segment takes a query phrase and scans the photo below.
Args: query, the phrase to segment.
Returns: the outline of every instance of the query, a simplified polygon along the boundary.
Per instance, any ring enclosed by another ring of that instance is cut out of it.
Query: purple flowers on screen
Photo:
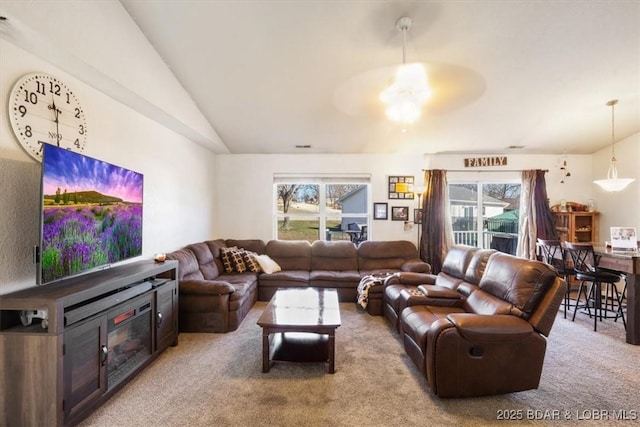
[[[97,267],[141,255],[142,251],[142,204],[120,204],[81,206],[45,207],[43,215],[43,242],[41,254],[42,272],[42,282],[45,283]]]

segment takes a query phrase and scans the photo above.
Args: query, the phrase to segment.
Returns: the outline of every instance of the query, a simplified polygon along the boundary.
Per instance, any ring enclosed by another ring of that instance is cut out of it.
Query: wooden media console
[[[73,425],[81,421],[158,356],[167,347],[178,343],[178,261],[155,262],[151,261],[139,261],[0,296],[0,376],[3,380],[4,391],[0,400],[0,425]]]

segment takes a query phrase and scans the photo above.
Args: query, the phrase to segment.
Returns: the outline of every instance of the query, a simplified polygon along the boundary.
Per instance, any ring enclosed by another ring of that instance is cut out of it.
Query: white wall
[[[168,252],[189,243],[214,236],[213,225],[215,154],[181,135],[165,127],[85,84],[74,76],[0,38],[0,97],[4,106],[8,105],[9,92],[17,79],[28,72],[39,71],[56,75],[76,90],[77,95],[86,112],[89,137],[84,154],[144,173],[143,254],[138,259],[151,258],[154,252]],[[36,266],[31,260],[32,247],[38,243],[39,223],[40,164],[31,159],[21,148],[9,125],[7,108],[3,108],[0,117],[0,199],[3,205],[0,214],[0,294],[36,285]]]
[[[223,238],[257,238],[267,240],[273,239],[273,175],[278,173],[331,174],[371,174],[372,200],[369,202],[389,202],[389,214],[392,206],[409,206],[412,219],[413,209],[417,207],[417,199],[402,201],[392,201],[387,198],[387,180],[389,175],[413,175],[417,178],[422,176],[423,160],[421,156],[408,155],[232,155],[219,154],[216,158],[216,186],[217,198],[215,228],[220,231]],[[402,221],[372,221],[369,239],[382,240],[404,239],[415,242],[417,238],[417,227],[410,231],[404,231]]]
[[[414,200],[401,201],[387,199],[387,181],[389,175],[414,175],[418,184],[423,182],[423,169],[434,168],[463,170],[463,158],[474,155],[428,155],[424,156],[406,155],[221,155],[216,156],[216,191],[218,195],[216,206],[216,219],[215,228],[221,232],[220,238],[257,238],[268,240],[273,238],[273,175],[279,173],[333,174],[363,173],[371,175],[372,198],[369,202],[386,202],[391,206],[409,206],[411,220],[418,201]],[[474,169],[448,173],[448,180],[492,180],[496,182],[512,179],[519,180],[521,174],[517,172],[489,172],[497,170],[549,169],[547,176],[548,192],[552,205],[563,199],[585,203],[592,197],[591,172],[591,156],[585,155],[566,156],[556,155],[507,155],[509,163],[506,167],[483,168],[483,174]],[[417,243],[417,227],[405,232],[402,221],[372,220],[369,238],[377,240],[390,240],[403,239]],[[560,184],[560,158],[566,159],[572,175],[565,184]]]
[[[592,183],[596,211],[600,212],[598,222],[598,230],[599,242],[610,241],[610,226],[618,226],[635,227],[640,233],[640,132],[617,142],[615,146],[615,153],[619,177],[636,179],[627,188],[620,192],[606,192],[597,185]],[[593,179],[605,179],[611,156],[611,148],[610,146],[593,154]]]

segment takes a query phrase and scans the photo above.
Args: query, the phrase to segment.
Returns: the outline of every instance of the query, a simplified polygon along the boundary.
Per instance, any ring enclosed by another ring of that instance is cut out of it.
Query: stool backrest
[[[537,245],[540,249],[542,256],[544,262],[556,269],[559,274],[563,274],[567,270],[566,261],[566,253],[562,245],[560,240],[548,240],[537,238]]]
[[[574,270],[579,273],[593,273],[597,264],[597,259],[594,253],[593,246],[588,243],[574,243],[566,242],[565,246],[571,257],[574,265]]]

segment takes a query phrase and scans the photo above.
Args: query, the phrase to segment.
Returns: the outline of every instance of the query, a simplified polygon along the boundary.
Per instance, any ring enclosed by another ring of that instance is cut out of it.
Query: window
[[[311,177],[275,177],[274,182],[275,217],[274,226],[274,235],[277,240],[306,240],[312,242],[316,240],[350,240],[356,242],[366,239],[369,222],[369,178]]]
[[[454,235],[454,243],[459,244],[465,244],[482,248],[492,248],[515,254],[518,233],[519,205],[521,186],[519,182],[492,183],[486,182],[474,182],[472,183],[450,183],[449,188],[450,209]],[[477,213],[481,211],[481,217]]]

